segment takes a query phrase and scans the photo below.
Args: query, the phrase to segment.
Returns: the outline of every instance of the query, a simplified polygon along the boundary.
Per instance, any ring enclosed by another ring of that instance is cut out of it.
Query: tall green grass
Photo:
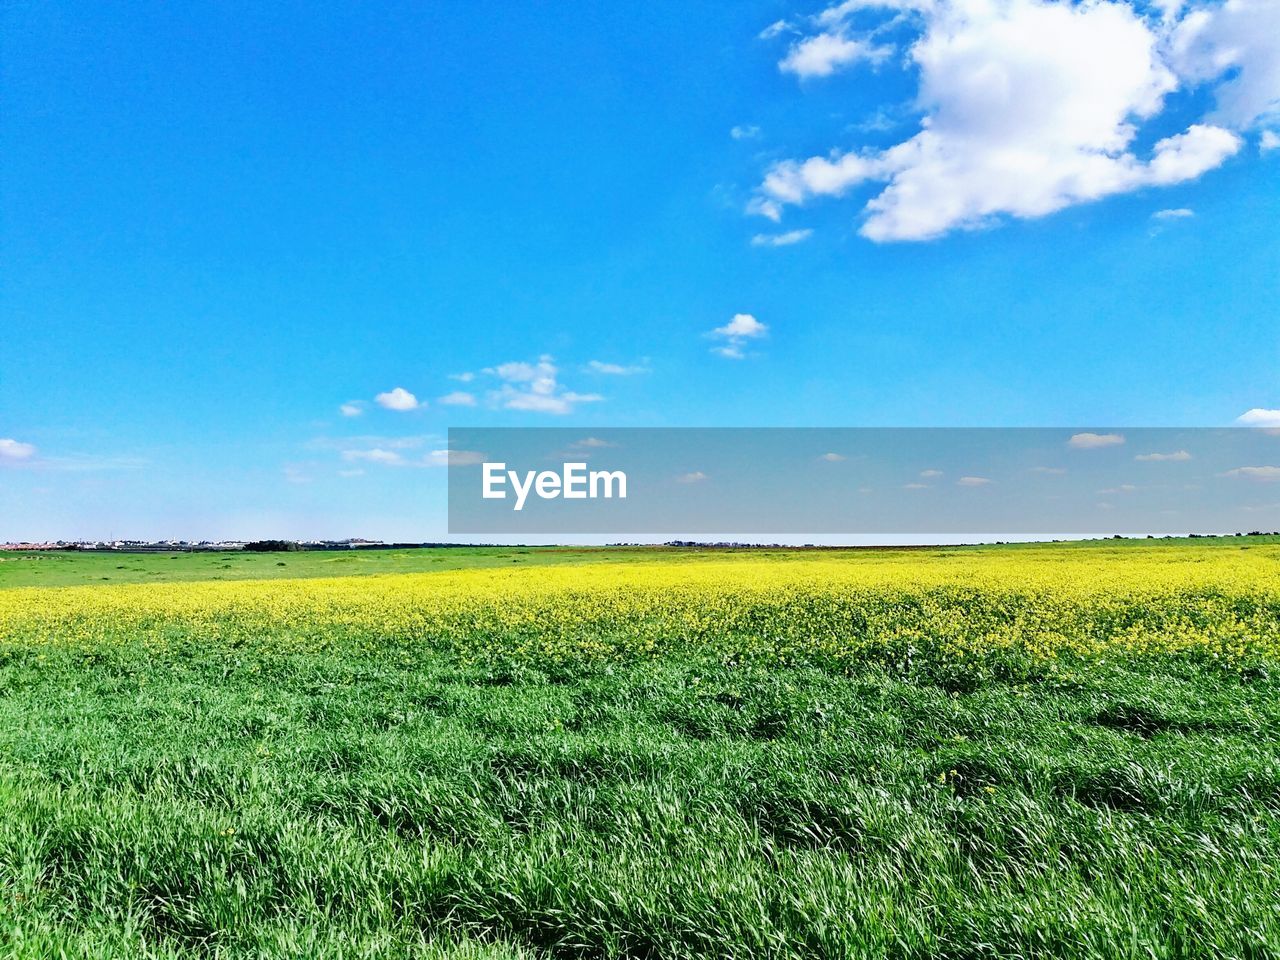
[[[573,663],[551,670],[516,663],[468,665],[442,652],[365,639],[318,652],[284,652],[267,642],[220,646],[183,637],[157,650],[126,641],[97,648],[13,645],[0,649],[0,955],[19,957],[1062,957],[1151,958],[1280,956],[1280,679],[1263,664],[1233,671],[1174,657],[990,672],[961,687],[919,665],[909,674],[869,664],[839,675],[813,667],[726,666],[709,656]]]

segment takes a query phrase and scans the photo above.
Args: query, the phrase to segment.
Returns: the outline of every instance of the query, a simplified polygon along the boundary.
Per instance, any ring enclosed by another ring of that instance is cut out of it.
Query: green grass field
[[[7,957],[930,957],[1265,958],[1280,956],[1280,553],[1274,538],[750,556],[680,551],[507,549],[275,555],[3,555],[0,559],[0,955]]]

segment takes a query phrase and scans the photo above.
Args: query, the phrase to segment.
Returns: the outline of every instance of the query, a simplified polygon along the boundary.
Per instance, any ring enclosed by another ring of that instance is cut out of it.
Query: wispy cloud
[[[797,244],[811,237],[813,233],[813,229],[798,229],[790,231],[773,234],[758,233],[751,238],[751,245],[757,247],[783,247]]]
[[[474,394],[464,391],[453,391],[439,398],[438,402],[443,405],[450,406],[465,406],[470,407],[476,405],[476,399]]]
[[[1280,482],[1280,466],[1244,466],[1226,471],[1221,475],[1225,477],[1238,478],[1261,482]]]
[[[758,38],[762,40],[769,40],[785,33],[793,31],[795,29],[788,21],[780,19],[772,23],[766,27],[758,34]]]
[[[342,451],[341,455],[343,460],[349,462],[365,462],[383,465],[394,466],[403,465],[406,461],[403,455],[397,451],[380,448],[373,448],[369,449],[350,449]]]
[[[848,459],[846,456],[833,452],[828,452],[821,455],[818,459],[827,462],[835,463],[838,462],[843,462]]]
[[[435,467],[456,467],[476,465],[485,462],[486,456],[482,452],[463,450],[436,449],[429,452],[423,460],[423,465]]]
[[[919,476],[923,478],[936,478],[944,476],[943,471],[936,469],[925,469],[920,472]]]
[[[1159,453],[1157,452],[1137,455],[1134,457],[1135,461],[1144,462],[1183,462],[1193,459],[1192,455],[1186,450],[1178,450],[1167,453]]]
[[[694,471],[680,475],[676,478],[678,483],[688,484],[699,483],[708,479],[708,475],[701,471]]]
[[[1075,449],[1095,449],[1123,445],[1125,441],[1123,435],[1114,433],[1102,434],[1087,432],[1073,434],[1067,442],[1068,446]]]
[[[365,409],[365,405],[363,401],[350,401],[340,405],[339,410],[342,416],[347,417],[357,417],[363,414]]]
[[[1153,219],[1160,221],[1172,221],[1193,218],[1195,215],[1193,210],[1189,208],[1170,208],[1160,210],[1152,214]]]
[[[755,125],[735,125],[730,130],[730,135],[733,140],[744,140],[757,139],[761,132],[760,127]]]
[[[991,484],[993,481],[989,478],[978,476],[962,476],[956,481],[957,485],[967,487],[979,487]]]
[[[629,376],[649,373],[651,368],[646,364],[640,364],[626,365],[596,360],[590,360],[586,365],[586,370],[592,373],[610,376]]]

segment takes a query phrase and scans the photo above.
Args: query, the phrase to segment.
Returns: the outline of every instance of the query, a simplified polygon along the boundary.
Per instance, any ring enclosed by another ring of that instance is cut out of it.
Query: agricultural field
[[[1262,537],[912,550],[784,551],[504,548],[345,555],[0,555],[0,943],[4,957],[255,957],[588,958],[604,957],[1093,958],[1280,957],[1280,541]]]

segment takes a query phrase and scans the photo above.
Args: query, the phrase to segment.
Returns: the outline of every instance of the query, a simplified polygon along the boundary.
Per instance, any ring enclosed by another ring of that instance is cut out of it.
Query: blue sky
[[[823,6],[747,1],[697,7],[660,0],[644,5],[477,3],[334,5],[7,4],[0,27],[3,287],[0,298],[0,538],[358,536],[419,539],[443,534],[445,469],[432,466],[449,425],[784,426],[1230,425],[1249,409],[1280,414],[1280,155],[1278,6],[1269,0],[1235,0],[1235,7],[952,0]]]

